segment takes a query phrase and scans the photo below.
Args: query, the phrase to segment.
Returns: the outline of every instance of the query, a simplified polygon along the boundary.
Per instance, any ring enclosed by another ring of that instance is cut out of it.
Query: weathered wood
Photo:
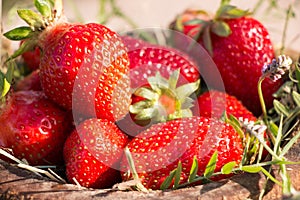
[[[265,182],[265,177],[261,174],[250,174],[246,173],[237,175],[228,180],[224,180],[219,182],[215,182],[203,185],[171,191],[154,191],[147,193],[132,191],[127,192],[110,189],[101,190],[99,189],[89,189],[70,184],[60,184],[56,182],[50,181],[25,170],[20,169],[4,162],[0,162],[0,187],[1,199],[84,199],[131,199],[143,200],[162,199],[170,199],[174,200],[183,199],[206,199],[223,200],[228,199],[232,200],[249,199],[257,199],[260,191],[263,187]],[[265,200],[282,199],[281,193],[282,195],[281,189],[278,185],[268,182]],[[293,184],[296,189],[300,191],[300,165],[291,165],[289,168],[289,174],[291,175]],[[300,144],[296,144],[291,150],[287,156],[291,160],[295,161],[300,160]],[[273,167],[272,174],[278,178],[278,169],[274,168]]]

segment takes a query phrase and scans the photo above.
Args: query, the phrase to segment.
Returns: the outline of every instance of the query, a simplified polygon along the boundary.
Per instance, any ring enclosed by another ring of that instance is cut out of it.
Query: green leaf
[[[185,25],[193,25],[206,24],[207,22],[207,21],[199,19],[191,19],[193,20],[189,20],[183,23]]]
[[[158,110],[152,107],[148,108],[146,108],[142,110],[136,114],[135,119],[140,120],[146,120],[151,119],[156,116],[159,117],[164,117],[162,116],[158,116]]]
[[[261,166],[247,165],[249,166],[245,165],[247,166],[242,166],[241,169],[242,170],[249,173],[257,173],[261,171],[262,169],[262,167]]]
[[[178,188],[180,181],[181,174],[182,170],[182,164],[180,160],[178,163],[178,164],[175,174],[174,185],[174,189]]]
[[[3,34],[5,37],[11,40],[20,41],[18,40],[23,40],[29,37],[30,37],[31,33],[33,33],[32,29],[30,27],[22,26],[23,27],[19,27],[11,30]]]
[[[19,9],[21,10],[17,10],[18,14],[31,28],[36,29],[40,28],[45,26],[41,16],[37,13],[31,10],[27,9]]]
[[[281,103],[277,100],[276,99],[273,101],[274,107],[274,108],[278,114],[282,114],[281,113],[285,115],[285,116],[289,116],[289,112],[287,108]]]
[[[231,162],[226,163],[222,168],[221,170],[222,174],[228,174],[232,173],[233,168],[236,166],[236,162],[235,161],[231,161]]]
[[[178,98],[181,101],[179,102],[184,102],[187,97],[188,97],[196,91],[199,87],[200,83],[200,79],[197,80],[197,81],[190,83],[185,84],[177,88],[175,92],[179,95]]]
[[[204,46],[210,55],[211,56],[213,56],[213,51],[211,38],[210,31],[210,27],[208,26],[204,28],[203,32],[202,39],[204,43]]]
[[[207,179],[208,178],[213,174],[216,167],[217,160],[218,154],[218,153],[219,152],[215,151],[207,165],[205,170],[204,175]]]
[[[163,182],[160,187],[161,190],[165,190],[169,188],[172,182],[173,178],[174,178],[176,173],[176,169],[175,169],[171,171],[168,177],[166,177],[166,178]]]
[[[188,97],[184,99],[184,102],[181,102],[181,109],[188,109],[194,106],[194,101],[196,101],[192,98]]]
[[[5,76],[1,71],[0,73],[0,90],[1,98],[2,98],[7,94],[10,89],[11,84],[10,86],[10,84],[5,77]]]
[[[135,114],[140,112],[144,109],[150,107],[152,105],[150,101],[139,101],[137,102],[132,105],[130,105],[129,109],[130,113],[131,113]]]
[[[179,78],[180,73],[180,69],[176,70],[170,75],[168,82],[169,86],[171,89],[175,89],[177,84],[177,82]]]
[[[5,75],[6,78],[8,82],[9,83],[11,84],[13,79],[15,66],[15,62],[9,62],[8,64],[7,71]]]
[[[294,100],[298,107],[300,107],[300,94],[295,91],[293,91],[292,94]]]
[[[231,34],[231,30],[229,26],[226,22],[222,21],[217,21],[214,23],[213,24],[211,28],[212,32],[221,37],[226,37],[230,35]]]
[[[195,178],[197,174],[198,170],[198,161],[196,157],[197,156],[194,156],[192,166],[190,170],[188,181],[188,182],[192,182]]]
[[[37,8],[37,9],[42,15],[43,16],[47,18],[49,18],[51,16],[52,12],[51,5],[50,1],[46,0],[34,0],[35,7]]]
[[[245,16],[249,14],[249,12],[248,10],[244,10],[240,9],[235,6],[231,5],[224,5],[220,7],[220,8],[217,12],[217,19],[232,19],[239,18],[243,16]]]
[[[150,89],[145,87],[141,87],[139,88],[133,93],[137,96],[139,96],[144,98],[148,100],[155,100],[153,99],[157,98],[157,93],[156,93]]]

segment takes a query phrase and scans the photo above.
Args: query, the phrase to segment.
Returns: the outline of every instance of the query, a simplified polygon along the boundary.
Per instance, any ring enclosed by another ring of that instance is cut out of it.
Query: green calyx
[[[170,76],[168,80],[161,76],[159,72],[156,73],[156,75],[148,78],[148,82],[150,86],[142,87],[137,89],[133,94],[144,99],[131,105],[129,109],[130,113],[135,114],[135,120],[143,121],[151,119],[155,122],[162,122],[175,119],[186,117],[191,117],[192,113],[190,109],[193,105],[193,100],[190,96],[198,89],[200,84],[200,80],[180,86],[176,88],[179,75],[179,70],[175,70]]]
[[[213,33],[218,36],[221,37],[226,37],[230,35],[231,34],[231,30],[227,22],[226,23],[227,20],[240,18],[248,15],[251,14],[248,10],[244,10],[240,9],[235,6],[229,4],[231,0],[222,0],[219,8],[216,12],[215,17],[214,15],[213,19],[208,20],[194,19],[187,21],[182,24],[177,19],[176,23],[176,27],[178,31],[182,30],[184,25],[199,25],[196,30],[197,34],[193,35],[194,39],[197,41],[201,38],[205,47],[212,56],[213,54],[211,38],[211,33]],[[198,11],[201,13],[205,13],[205,11]]]
[[[62,0],[34,0],[34,4],[38,12],[33,11],[28,9],[21,9],[17,10],[19,17],[25,21],[29,26],[24,26],[18,27],[7,32],[3,34],[8,39],[16,41],[25,40],[25,41],[20,47],[6,62],[15,58],[27,51],[33,50],[38,44],[38,37],[41,32],[48,26],[52,24],[57,21],[61,17],[62,13]]]

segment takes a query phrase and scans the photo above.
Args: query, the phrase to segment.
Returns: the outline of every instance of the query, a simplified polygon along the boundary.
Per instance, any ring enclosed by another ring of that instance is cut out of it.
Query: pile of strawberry
[[[261,23],[250,17],[247,13],[227,4],[223,4],[215,17],[198,16],[198,12],[187,11],[178,17],[172,28],[194,38],[209,51],[223,79],[226,91],[219,91],[208,66],[197,66],[197,55],[189,55],[177,49],[150,43],[127,36],[121,36],[107,27],[95,23],[83,24],[67,22],[62,13],[61,1],[34,0],[39,13],[26,9],[18,10],[18,15],[30,25],[13,29],[3,35],[12,40],[21,40],[20,48],[9,58],[8,62],[22,54],[24,63],[32,71],[29,75],[20,80],[11,88],[1,107],[0,120],[0,146],[11,149],[14,157],[24,159],[31,165],[49,165],[64,166],[67,179],[70,183],[78,183],[82,186],[96,188],[107,188],[119,182],[133,179],[132,168],[124,154],[125,147],[130,151],[136,172],[144,187],[151,189],[159,189],[171,172],[181,164],[180,184],[187,182],[194,159],[198,162],[197,175],[202,177],[212,156],[217,152],[217,159],[214,171],[219,172],[226,163],[233,162],[237,167],[242,161],[244,150],[243,136],[234,127],[222,120],[224,115],[232,115],[241,120],[256,121],[261,112],[256,86],[264,63],[270,63],[274,56],[274,51],[267,31]],[[273,99],[272,95],[281,85],[281,81],[275,82],[268,81],[263,84],[266,105],[270,107]],[[209,86],[207,91],[199,89],[202,74],[205,74],[205,84]],[[210,178],[214,181],[228,176],[221,175]],[[177,40],[178,45],[184,45],[185,40]]]

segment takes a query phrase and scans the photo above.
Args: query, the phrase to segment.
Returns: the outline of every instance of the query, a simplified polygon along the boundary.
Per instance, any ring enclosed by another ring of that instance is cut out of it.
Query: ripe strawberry
[[[62,110],[55,104],[46,97],[42,91],[18,91],[9,96],[1,110],[0,119],[1,126],[0,127],[0,142],[4,147],[12,149],[15,156],[21,159],[25,158],[31,165],[50,164],[62,164],[63,159],[62,156],[62,147],[68,134],[70,122],[66,112]]]
[[[97,119],[94,118],[83,121],[71,134],[66,141],[63,152],[66,166],[66,174],[69,181],[74,183],[74,177],[82,186],[96,188],[105,188],[110,187],[116,182],[120,181],[120,173],[118,170],[118,162],[122,155],[123,149],[128,142],[128,138],[117,127],[114,123],[104,119]]]
[[[117,122],[117,123],[121,130],[129,135],[134,136],[154,123],[168,119],[172,119],[190,116],[191,112],[186,112],[191,105],[185,101],[188,97],[198,89],[200,74],[197,65],[184,53],[170,47],[153,44],[128,36],[122,36],[123,41],[128,49],[128,54],[130,61],[130,71],[131,87],[134,91],[132,95],[131,111],[124,118]],[[180,87],[182,87],[180,91],[175,90]],[[174,71],[178,71],[175,76]],[[146,89],[148,92],[144,93]],[[185,88],[186,90],[182,92]]]
[[[39,71],[38,69],[32,72],[28,75],[24,77],[24,78],[20,80],[16,83],[15,88],[18,91],[31,90],[38,91],[42,91],[41,83],[40,80]]]
[[[197,117],[191,117],[160,123],[152,126],[148,129],[140,134],[127,145],[134,161],[137,172],[142,183],[146,188],[153,189],[158,189],[166,177],[176,168],[179,161],[183,162],[182,163],[181,183],[187,182],[194,156],[196,156],[199,165],[197,175],[202,176],[207,164],[214,152],[217,151],[218,155],[215,172],[220,171],[223,165],[231,161],[235,161],[238,165],[241,160],[243,152],[242,140],[237,132],[229,125],[211,118]],[[125,174],[128,170],[126,157],[122,161],[122,176],[124,180],[130,179],[132,175]],[[214,177],[215,181],[223,177]]]
[[[148,77],[148,84],[142,87],[136,89],[136,90],[132,96],[132,103],[129,108],[130,113],[126,115],[123,119],[117,122],[117,124],[123,132],[129,135],[134,136],[140,132],[146,129],[155,123],[176,119],[186,117],[191,117],[192,113],[190,109],[193,105],[193,101],[191,97],[196,96],[195,92],[199,89],[200,79],[194,82],[181,85],[177,87],[178,82],[180,78],[179,70],[175,70],[170,76],[169,79],[165,79],[159,72],[154,76]]]
[[[33,47],[33,49],[29,51],[23,53],[22,56],[24,62],[28,68],[29,69],[32,71],[33,71],[39,68],[40,60],[40,49],[37,45],[36,47]],[[21,46],[24,42],[24,40],[20,42],[20,44]]]
[[[254,123],[257,119],[238,99],[224,92],[219,91],[215,90],[211,90],[206,92],[205,92],[201,95],[198,97],[196,107],[195,105],[192,109],[193,114],[197,116],[198,115],[205,117],[213,117],[219,119],[220,119],[224,112],[225,110],[227,115],[232,115],[236,117],[237,119],[242,118],[242,120],[254,121]]]
[[[51,2],[47,1],[49,5],[43,1],[36,1],[37,7],[41,14],[35,13],[31,10],[30,15],[34,15],[36,20],[32,20],[28,21],[27,10],[18,10],[18,14],[29,23],[30,27],[23,27],[14,29],[4,34],[8,39],[22,39],[26,38],[26,40],[20,48],[11,58],[15,57],[34,46],[38,46],[42,52],[40,62],[40,73],[42,88],[46,95],[59,105],[67,109],[74,109],[74,112],[91,116],[96,116],[100,118],[106,118],[114,121],[120,119],[127,113],[130,102],[129,79],[126,75],[129,69],[128,57],[124,46],[119,36],[114,32],[108,28],[102,25],[94,23],[86,24],[72,24],[64,21],[63,16],[60,16],[62,10],[57,7],[51,8]],[[23,31],[22,37],[16,34]],[[48,6],[48,10],[43,7]],[[42,19],[37,19],[39,15]],[[51,14],[48,12],[54,10]]]
[[[176,70],[180,69],[180,76],[178,81],[178,85],[181,85],[185,83],[193,82],[197,81],[200,77],[200,73],[198,67],[190,57],[184,53],[178,50],[173,48],[160,45],[151,44],[144,41],[127,36],[123,36],[122,38],[125,45],[128,49],[128,55],[130,62],[130,70],[131,88],[137,88],[148,84],[147,78],[155,75],[158,71],[165,78],[169,78],[170,75]]]
[[[198,32],[198,42],[204,45],[205,47],[210,53],[221,74],[226,90],[229,94],[235,96],[242,101],[245,106],[257,116],[261,114],[261,108],[257,90],[257,83],[261,75],[261,69],[265,63],[270,63],[274,56],[274,51],[270,36],[266,28],[258,21],[250,16],[245,16],[249,14],[249,13],[227,4],[224,1],[213,20],[208,21],[196,20],[180,24],[183,26],[186,24],[201,24],[201,28]],[[264,96],[267,107],[270,108],[273,104],[273,98],[272,94],[277,91],[282,83],[281,81],[275,82],[268,80],[263,85]],[[208,72],[205,79],[210,87],[215,88],[220,87],[220,83],[216,82],[215,74],[210,73],[208,68]],[[172,26],[173,29],[178,30],[177,26]],[[192,38],[195,34],[193,32]]]

